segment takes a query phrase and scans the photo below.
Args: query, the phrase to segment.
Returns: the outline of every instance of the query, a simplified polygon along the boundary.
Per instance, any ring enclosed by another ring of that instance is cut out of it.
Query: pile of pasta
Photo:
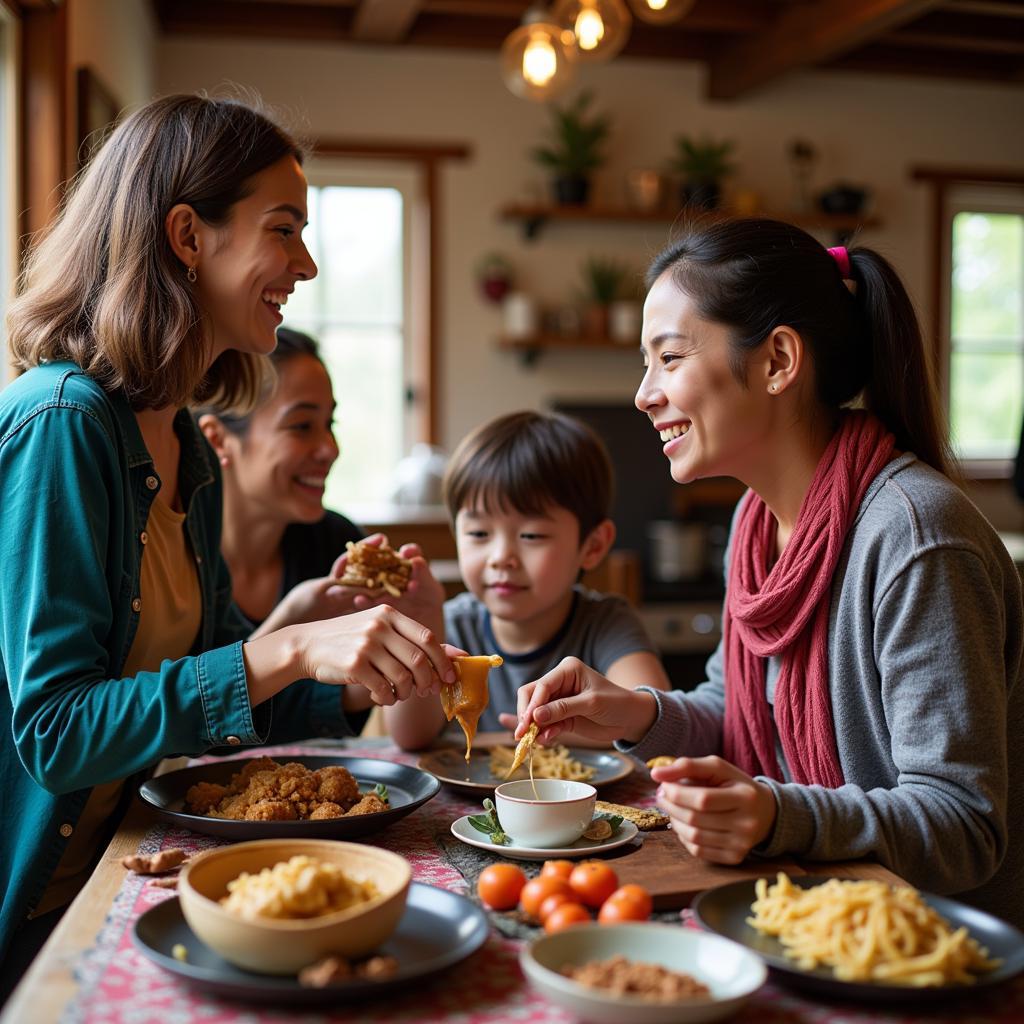
[[[533,775],[538,778],[588,782],[594,777],[597,769],[583,764],[570,756],[569,749],[562,744],[547,748],[534,744],[531,749]],[[490,772],[497,778],[504,778],[513,764],[514,752],[510,747],[497,746],[492,749],[490,757]]]
[[[807,890],[797,886],[782,872],[774,885],[759,878],[749,924],[763,934],[777,937],[789,957],[805,970],[829,965],[837,979],[919,987],[974,983],[975,975],[1000,966],[962,927],[953,932],[946,920],[926,904],[914,888],[890,886],[878,881],[850,881],[833,879]]]

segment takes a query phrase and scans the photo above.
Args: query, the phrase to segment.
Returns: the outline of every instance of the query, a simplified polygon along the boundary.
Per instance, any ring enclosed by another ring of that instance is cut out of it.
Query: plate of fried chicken
[[[301,756],[288,758],[227,759],[174,771],[142,783],[138,795],[164,819],[190,830],[237,840],[295,837],[350,839],[372,834],[415,810],[438,792],[441,783],[427,772],[389,761],[360,757]]]

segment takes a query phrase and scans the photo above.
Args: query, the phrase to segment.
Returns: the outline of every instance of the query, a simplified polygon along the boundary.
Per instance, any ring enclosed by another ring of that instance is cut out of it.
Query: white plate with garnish
[[[489,851],[499,856],[511,859],[540,861],[557,858],[571,859],[606,852],[627,844],[636,838],[639,831],[634,823],[624,820],[609,838],[602,840],[589,840],[582,838],[568,846],[557,848],[539,848],[519,846],[511,839],[504,845],[493,842],[488,835],[477,830],[469,822],[470,815],[466,815],[452,823],[451,832],[460,841]]]

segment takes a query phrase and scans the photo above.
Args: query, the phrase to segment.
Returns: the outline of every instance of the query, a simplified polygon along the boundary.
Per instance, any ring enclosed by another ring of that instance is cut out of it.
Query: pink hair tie
[[[850,261],[848,252],[846,248],[842,246],[827,248],[828,253],[835,261],[840,271],[843,280],[851,280],[852,278]]]

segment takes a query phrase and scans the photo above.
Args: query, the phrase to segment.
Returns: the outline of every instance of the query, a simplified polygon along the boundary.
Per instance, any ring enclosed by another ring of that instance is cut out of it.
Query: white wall
[[[494,347],[501,326],[498,311],[478,297],[472,270],[483,253],[498,249],[514,259],[525,287],[552,303],[570,299],[578,285],[580,263],[588,252],[628,260],[639,270],[666,238],[667,226],[550,225],[538,243],[524,243],[516,226],[497,220],[498,207],[544,187],[543,175],[528,158],[529,148],[540,140],[549,118],[543,107],[513,97],[501,83],[496,55],[276,43],[207,41],[177,37],[158,43],[160,92],[213,88],[227,80],[258,88],[266,100],[313,135],[466,142],[475,149],[472,161],[452,164],[442,174],[443,335],[441,339],[442,441],[449,449],[467,430],[485,418],[520,407],[541,405],[551,396],[630,399],[640,374],[637,352],[547,352],[533,369],[522,369],[513,356]],[[580,76],[596,93],[596,106],[614,115],[614,137],[597,191],[610,199],[621,199],[624,174],[631,167],[664,165],[676,133],[706,132],[737,139],[740,170],[735,184],[759,190],[767,206],[784,207],[793,192],[784,147],[797,135],[815,142],[822,154],[815,182],[819,187],[841,178],[872,187],[884,226],[864,238],[895,261],[918,300],[926,297],[928,204],[925,187],[909,182],[908,166],[923,162],[1004,166],[1024,163],[1022,89],[902,78],[814,73],[795,75],[735,104],[701,100],[703,72],[697,65],[619,60]]]
[[[156,94],[155,52],[156,48],[156,25],[150,0],[67,0],[68,16],[68,60],[72,83],[77,67],[90,66],[116,101],[124,107],[133,108],[145,103]]]

